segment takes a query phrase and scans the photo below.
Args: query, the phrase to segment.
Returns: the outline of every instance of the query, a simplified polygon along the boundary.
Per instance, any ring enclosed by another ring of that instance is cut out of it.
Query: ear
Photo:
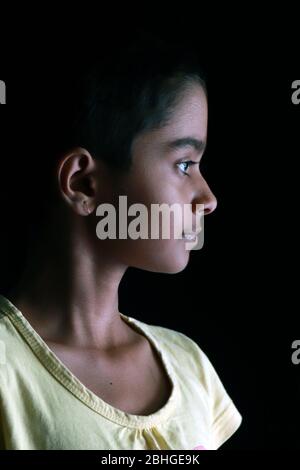
[[[88,215],[94,210],[96,203],[96,186],[97,182],[96,173],[96,161],[86,149],[80,147],[76,147],[63,156],[60,160],[58,165],[57,172],[59,191],[66,203],[79,215]]]

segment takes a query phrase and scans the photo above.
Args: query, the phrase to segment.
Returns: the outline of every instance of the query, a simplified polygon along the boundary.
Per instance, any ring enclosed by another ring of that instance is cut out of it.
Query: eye
[[[189,167],[190,166],[198,163],[199,162],[191,161],[183,161],[185,162],[181,162],[177,164],[180,168],[180,165],[184,165],[183,166],[187,165],[184,170],[181,170],[183,174],[186,174],[184,175],[189,176],[189,172],[188,174],[186,171]]]

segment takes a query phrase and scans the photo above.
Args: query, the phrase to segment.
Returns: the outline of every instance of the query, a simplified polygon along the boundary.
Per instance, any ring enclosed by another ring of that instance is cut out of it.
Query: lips
[[[191,228],[190,226],[190,230],[186,229],[188,230],[183,230],[182,235],[190,235],[195,236],[199,234],[202,230],[202,227],[200,226],[196,227],[192,226]]]
[[[196,240],[197,234],[198,233],[192,232],[190,233],[183,233],[183,239],[190,241],[192,241]]]

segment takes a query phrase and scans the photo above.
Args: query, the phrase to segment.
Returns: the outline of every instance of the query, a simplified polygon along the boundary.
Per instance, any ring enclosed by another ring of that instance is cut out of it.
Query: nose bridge
[[[216,197],[210,188],[204,177],[201,174],[201,180],[194,197],[194,204],[204,204],[204,215],[207,215],[211,213],[216,209],[217,205],[217,201]]]

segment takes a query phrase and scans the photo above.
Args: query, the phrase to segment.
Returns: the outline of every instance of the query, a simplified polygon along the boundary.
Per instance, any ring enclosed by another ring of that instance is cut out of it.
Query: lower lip
[[[192,235],[194,236],[188,235],[183,235],[183,240],[192,242],[195,241],[196,241],[197,235]]]

